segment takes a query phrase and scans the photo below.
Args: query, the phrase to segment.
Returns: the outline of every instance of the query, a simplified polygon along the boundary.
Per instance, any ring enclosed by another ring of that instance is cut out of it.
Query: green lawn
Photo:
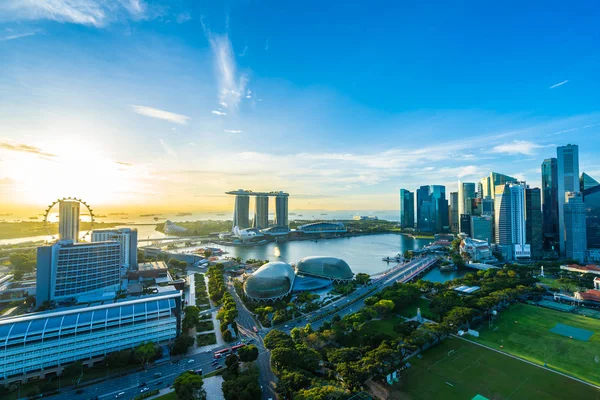
[[[538,277],[539,281],[542,283],[547,285],[551,287],[556,287],[560,286],[556,283],[557,279],[556,278],[544,277]]]
[[[600,320],[579,315],[561,312],[525,304],[518,303],[513,305],[508,309],[500,312],[491,331],[487,327],[481,331],[479,338],[468,338],[498,349],[517,356],[542,365],[546,362],[548,367],[600,386]],[[587,343],[549,332],[557,323],[573,326],[595,332]]]
[[[433,319],[431,320],[437,321],[437,315],[432,313],[429,308],[430,301],[419,297],[418,301],[408,306],[401,310],[400,315],[409,318],[414,318],[417,314],[417,309],[421,307],[421,312],[423,317],[429,319]]]
[[[174,391],[157,397],[156,396],[155,400],[178,400],[178,398],[175,392]]]
[[[210,333],[206,334],[201,334],[197,335],[197,345],[198,347],[208,345],[214,344],[217,342],[216,339],[215,333]]]
[[[400,383],[395,386],[390,398],[417,400],[441,399],[448,400],[468,400],[479,394],[493,400],[510,399],[534,399],[538,400],[565,399],[600,399],[600,391],[591,387],[554,373],[531,365],[524,362],[456,338],[445,339],[439,346],[425,351],[421,360],[416,357],[409,359],[412,367],[402,371]],[[455,350],[452,354],[448,355],[449,350]]]
[[[206,320],[204,321],[199,321],[196,325],[196,331],[199,332],[210,331],[214,330],[214,326],[212,320]]]
[[[384,319],[378,320],[373,320],[366,322],[362,325],[361,330],[369,332],[378,333],[382,333],[388,336],[392,339],[394,338],[398,338],[399,334],[394,331],[393,327],[398,324],[404,322],[404,319],[393,317]]]

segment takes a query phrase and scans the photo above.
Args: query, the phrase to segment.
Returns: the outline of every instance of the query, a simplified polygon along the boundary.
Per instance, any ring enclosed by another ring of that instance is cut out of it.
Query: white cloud
[[[159,140],[162,147],[168,155],[172,156],[176,156],[177,155],[175,151],[173,150],[171,146],[166,143],[161,137]]]
[[[63,23],[71,23],[102,27],[123,16],[137,20],[145,18],[147,10],[146,2],[139,0],[115,0],[111,1],[103,0],[4,0],[0,5],[0,11],[1,19],[8,20],[51,20]]]
[[[188,21],[192,19],[191,15],[190,14],[186,12],[187,13],[182,13],[178,14],[176,18],[176,22],[180,24]]]
[[[204,21],[201,19],[205,34],[210,44],[213,54],[217,72],[219,85],[219,103],[222,107],[236,109],[245,93],[248,82],[248,78],[246,74],[240,74],[238,77],[237,67],[231,42],[227,35],[213,35],[204,24]]]
[[[495,153],[516,154],[532,155],[535,154],[534,150],[545,146],[540,145],[527,141],[515,140],[511,143],[503,144],[495,146],[491,151]]]
[[[553,89],[561,86],[569,82],[569,80],[564,80],[564,81],[557,83],[549,87],[549,89]]]
[[[31,36],[36,35],[37,32],[33,31],[31,32],[27,32],[18,34],[14,34],[2,37],[0,37],[0,42],[2,41],[6,41],[13,40],[17,39]]]
[[[221,111],[217,110],[213,110],[212,112],[211,110],[211,113],[216,115],[223,116],[227,115],[226,112]]]
[[[132,105],[133,111],[139,114],[150,117],[164,120],[178,124],[185,125],[191,118],[187,116],[170,112],[163,110],[145,106],[137,105]]]
[[[229,133],[233,133],[235,134],[244,132],[241,130],[229,130],[225,129],[224,132]]]
[[[248,46],[245,46],[242,52],[242,53],[239,54],[239,57],[245,57],[248,53]]]

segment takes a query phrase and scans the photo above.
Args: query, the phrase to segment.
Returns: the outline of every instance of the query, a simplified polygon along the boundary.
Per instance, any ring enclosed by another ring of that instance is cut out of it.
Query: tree
[[[283,332],[275,329],[268,332],[264,339],[264,344],[267,349],[272,350],[278,347],[294,347],[294,343],[290,336]]]
[[[204,252],[204,257],[208,259],[209,258],[212,256],[212,251],[208,249],[205,249]]]
[[[238,375],[239,371],[239,358],[236,354],[232,353],[226,357],[225,364],[227,368],[228,371],[234,375]]]
[[[179,376],[175,379],[173,387],[174,387],[178,400],[206,400],[206,393],[203,387],[203,382],[202,378],[198,375],[194,373],[189,372],[185,372]]]
[[[355,276],[355,280],[358,284],[365,285],[369,283],[370,279],[370,275],[365,273],[357,273]]]
[[[199,321],[199,316],[200,310],[195,306],[188,306],[184,308],[185,315],[182,322],[182,328],[185,330],[191,329],[197,325]]]
[[[295,400],[341,400],[346,399],[349,393],[344,389],[329,385],[324,386],[319,386],[306,390],[300,390],[296,395]]]
[[[377,312],[380,315],[384,317],[387,316],[393,312],[395,306],[393,301],[389,300],[379,300],[378,302],[373,305],[373,307]]]
[[[311,382],[310,378],[307,374],[300,371],[289,371],[285,370],[281,375],[278,380],[276,388],[277,392],[281,394],[286,398],[291,398],[293,395],[295,393],[302,389],[307,388]]]
[[[250,362],[256,360],[258,357],[259,352],[257,347],[256,346],[251,344],[243,347],[238,350],[238,354],[240,361],[245,362]]]
[[[194,338],[188,335],[183,334],[176,338],[172,347],[172,355],[178,355],[187,353],[188,349],[194,344]]]
[[[77,383],[82,375],[83,373],[83,365],[81,361],[77,361],[75,362],[70,364],[66,366],[63,370],[62,374],[65,378],[72,379],[73,383]]]
[[[134,356],[142,365],[145,369],[148,362],[156,355],[156,351],[155,346],[152,342],[147,342],[149,343],[142,344],[138,346],[134,349]]]

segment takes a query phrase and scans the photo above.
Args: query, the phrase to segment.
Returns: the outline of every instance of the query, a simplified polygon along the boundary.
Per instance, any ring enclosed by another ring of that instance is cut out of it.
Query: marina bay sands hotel
[[[275,218],[274,222],[275,226],[288,227],[288,203],[289,193],[280,192],[256,192],[240,189],[239,190],[226,192],[226,194],[235,195],[235,202],[233,218],[233,227],[237,226],[241,229],[245,229],[250,227],[249,209],[250,209],[250,196],[255,197],[255,212],[252,227],[259,229],[264,229],[269,227],[269,197],[275,197]]]

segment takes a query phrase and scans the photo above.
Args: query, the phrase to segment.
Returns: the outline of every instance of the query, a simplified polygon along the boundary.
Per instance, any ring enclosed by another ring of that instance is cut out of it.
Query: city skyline
[[[505,28],[506,18],[483,19],[492,9],[442,5],[432,14],[423,9],[394,5],[384,15],[367,6],[344,9],[342,16],[353,23],[338,28],[346,39],[340,42],[327,22],[341,11],[315,4],[257,7],[253,5],[197,6],[192,3],[120,2],[110,12],[100,0],[80,1],[57,1],[53,12],[42,5],[9,1],[0,6],[0,48],[2,52],[0,86],[6,94],[0,101],[0,118],[4,125],[0,139],[0,207],[10,213],[24,207],[32,211],[63,195],[77,195],[104,209],[230,210],[233,202],[222,192],[234,187],[279,188],[293,194],[289,209],[388,210],[398,209],[398,187],[414,190],[423,184],[444,185],[449,193],[457,190],[456,181],[477,182],[494,170],[527,182],[533,187],[541,187],[540,166],[544,159],[555,156],[555,147],[576,142],[581,148],[580,170],[597,179],[600,174],[597,149],[600,142],[600,118],[597,95],[600,83],[594,78],[600,58],[593,50],[597,11],[582,5],[561,12],[578,16],[579,23],[567,32],[578,40],[564,44],[564,16],[532,5],[519,5],[520,18]],[[365,15],[377,18],[386,31],[373,30],[367,46],[355,46],[365,40],[362,25]]]

